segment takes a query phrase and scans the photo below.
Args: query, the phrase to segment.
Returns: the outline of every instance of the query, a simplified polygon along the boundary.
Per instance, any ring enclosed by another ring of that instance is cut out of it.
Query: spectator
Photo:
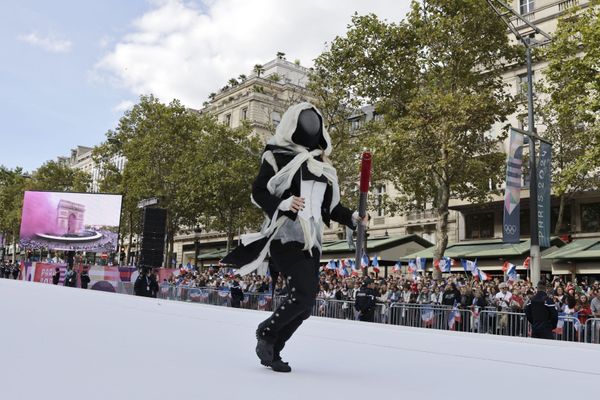
[[[71,266],[68,266],[67,269],[65,276],[64,286],[71,287],[76,287],[77,283],[77,274]]]
[[[87,289],[88,285],[89,284],[91,280],[89,276],[89,271],[86,269],[82,270],[80,277],[81,285],[82,290],[83,289]]]
[[[370,278],[364,278],[363,285],[356,295],[355,308],[358,313],[358,319],[361,321],[370,322],[374,322],[374,313],[376,305],[375,297],[374,284],[373,280]]]
[[[541,282],[538,285],[538,291],[532,299],[527,304],[525,310],[527,318],[531,325],[531,334],[533,338],[550,339],[554,339],[553,331],[556,327],[558,320],[558,315],[554,301],[546,294],[546,285]]]
[[[54,285],[58,285],[60,278],[60,270],[57,266],[57,268],[55,268],[55,273],[53,275],[53,283]]]

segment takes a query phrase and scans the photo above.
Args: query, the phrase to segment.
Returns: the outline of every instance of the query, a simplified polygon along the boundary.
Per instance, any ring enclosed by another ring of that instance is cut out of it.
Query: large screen
[[[21,227],[20,232],[20,246],[27,249],[38,249],[42,247],[55,250],[97,252],[116,252],[119,229],[122,199],[122,195],[85,193],[26,191],[24,197]]]

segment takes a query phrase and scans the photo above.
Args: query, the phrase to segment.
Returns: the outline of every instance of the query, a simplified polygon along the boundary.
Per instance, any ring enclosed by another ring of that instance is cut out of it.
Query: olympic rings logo
[[[504,232],[510,235],[512,235],[516,234],[517,228],[517,226],[515,225],[504,225]]]

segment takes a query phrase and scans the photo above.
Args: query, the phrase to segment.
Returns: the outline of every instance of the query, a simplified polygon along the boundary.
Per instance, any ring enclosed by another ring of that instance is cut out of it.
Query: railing
[[[374,322],[379,323],[429,329],[433,329],[519,337],[531,337],[531,327],[524,313],[507,310],[498,310],[494,307],[471,307],[467,309],[440,305],[404,303],[383,304],[377,303],[374,313]],[[177,286],[161,284],[159,288],[158,298],[162,299],[247,309],[267,311],[273,311],[286,300],[287,296],[273,296],[269,293],[245,293],[239,304],[232,304],[230,290],[223,288]],[[561,316],[554,335],[557,340],[600,344],[600,318],[589,318],[583,323],[573,316]],[[358,314],[354,307],[354,301],[316,298],[310,315],[337,319],[358,320]],[[119,293],[132,294],[132,285],[123,283],[116,288]]]

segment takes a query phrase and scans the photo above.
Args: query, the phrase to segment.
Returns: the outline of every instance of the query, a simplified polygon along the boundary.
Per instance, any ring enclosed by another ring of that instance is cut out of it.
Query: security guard
[[[358,319],[361,321],[370,322],[374,322],[374,313],[376,305],[376,298],[374,288],[374,281],[368,277],[363,280],[363,285],[360,290],[356,293],[355,308],[359,312]]]
[[[533,338],[554,339],[553,331],[556,327],[558,322],[558,313],[554,301],[546,293],[547,288],[545,283],[539,282],[537,286],[537,293],[526,303],[525,311],[527,319],[531,325],[531,334]]]

